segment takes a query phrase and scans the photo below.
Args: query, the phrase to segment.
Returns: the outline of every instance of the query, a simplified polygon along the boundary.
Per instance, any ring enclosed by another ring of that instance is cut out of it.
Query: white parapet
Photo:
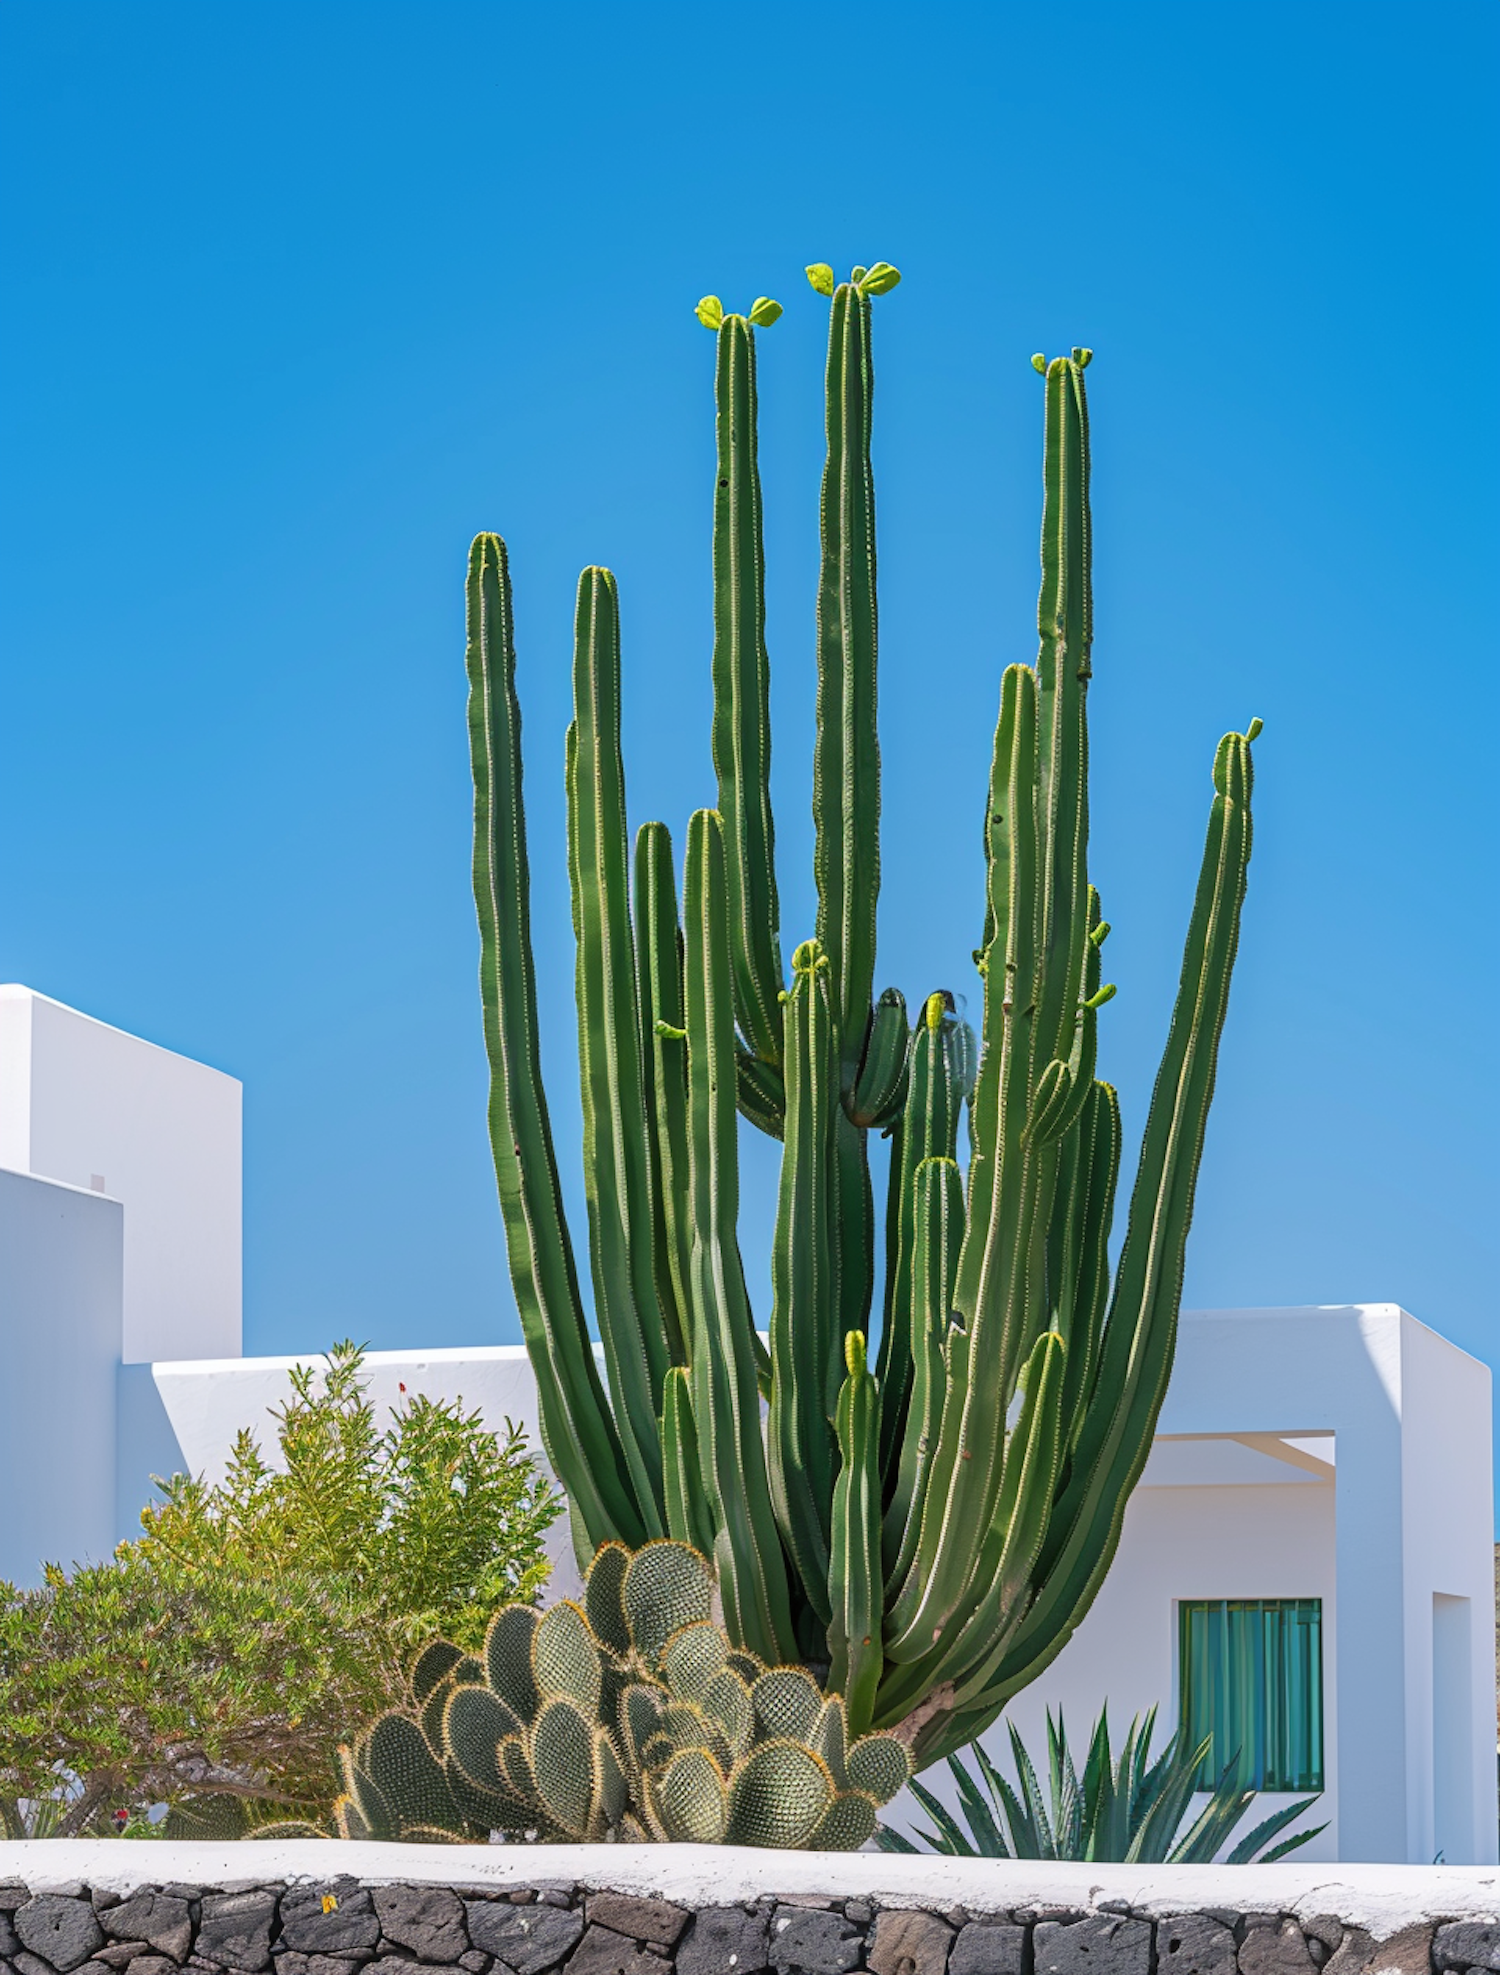
[[[125,1204],[123,1311],[113,1355],[128,1364],[187,1357],[238,1357],[241,1350],[241,1084],[225,1073],[131,1035],[18,984],[0,986],[0,1166],[108,1196]]]
[[[234,1888],[274,1883],[328,1885],[337,1873],[364,1884],[438,1885],[493,1895],[520,1888],[571,1886],[665,1899],[691,1909],[775,1899],[861,1898],[891,1908],[965,1909],[975,1917],[1039,1910],[1170,1916],[1198,1912],[1291,1913],[1308,1920],[1331,1915],[1381,1941],[1434,1921],[1493,1920],[1500,1912],[1500,1875],[1494,1868],[1367,1865],[1192,1866],[1087,1864],[865,1853],[828,1853],[695,1845],[436,1845],[326,1841],[152,1842],[0,1841],[0,1875],[33,1891],[76,1891],[78,1884],[121,1895],[175,1881]]]

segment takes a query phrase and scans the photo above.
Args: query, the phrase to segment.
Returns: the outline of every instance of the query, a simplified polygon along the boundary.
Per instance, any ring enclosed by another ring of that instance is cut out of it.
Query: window
[[[1190,1749],[1211,1736],[1212,1744],[1199,1782],[1210,1789],[1230,1761],[1239,1760],[1243,1788],[1285,1792],[1323,1789],[1321,1599],[1180,1601],[1179,1610],[1180,1719]]]

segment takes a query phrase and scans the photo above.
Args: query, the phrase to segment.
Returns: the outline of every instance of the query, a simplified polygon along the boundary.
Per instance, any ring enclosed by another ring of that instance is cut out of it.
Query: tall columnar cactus
[[[1184,1255],[1250,856],[1251,729],[1219,742],[1205,856],[1116,1270],[1107,1258],[1121,1141],[1116,1093],[1094,1075],[1106,924],[1087,874],[1087,698],[1092,645],[1086,349],[1046,361],[1042,569],[1037,663],[1005,670],[984,821],[987,885],[976,965],[984,987],[979,1046],[942,988],[926,996],[913,1026],[899,991],[875,992],[879,830],[876,566],[872,463],[871,303],[900,279],[883,263],[837,283],[824,265],[808,275],[830,302],[814,788],[817,925],[784,972],[774,862],[754,334],[781,313],[764,298],[742,317],[706,297],[697,312],[718,338],[712,749],[719,803],[689,820],[680,904],[666,826],[646,822],[629,856],[621,753],[618,601],[607,570],[580,578],[567,780],[591,1275],[608,1388],[600,1381],[567,1229],[539,1066],[510,592],[503,542],[482,534],[470,555],[468,659],[476,801],[475,872],[495,1159],[516,1295],[539,1386],[544,1445],[568,1492],[578,1554],[667,1536],[712,1556],[729,1636],[766,1663],[800,1661],[845,1702],[850,1733],[894,1730],[921,1764],[963,1745],[1057,1654],[1088,1608],[1116,1549],[1125,1503],[1145,1461],[1172,1363]],[[737,1111],[783,1145],[764,1343],[737,1243]],[[869,1147],[872,1131],[890,1143],[878,1353],[869,1361],[876,1285]]]

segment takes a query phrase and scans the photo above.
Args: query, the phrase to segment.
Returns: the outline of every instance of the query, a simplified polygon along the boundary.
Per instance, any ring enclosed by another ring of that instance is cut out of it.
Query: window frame
[[[1326,1786],[1326,1735],[1323,1658],[1323,1598],[1182,1598],[1177,1600],[1177,1696],[1179,1728],[1190,1750],[1211,1733],[1213,1741],[1198,1776],[1198,1788],[1211,1790],[1239,1747],[1241,1787],[1276,1794],[1322,1792]],[[1232,1705],[1236,1676],[1258,1683],[1248,1703]],[[1194,1643],[1195,1615],[1204,1632],[1201,1643]]]

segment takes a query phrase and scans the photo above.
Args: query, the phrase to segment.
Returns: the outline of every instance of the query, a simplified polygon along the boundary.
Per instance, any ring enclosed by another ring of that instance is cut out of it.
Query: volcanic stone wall
[[[1293,1975],[1449,1975],[1449,1971],[1500,1971],[1500,1924],[1474,1920],[1413,1926],[1383,1943],[1331,1916],[1297,1917],[1277,1912],[1196,1911],[1168,1918],[1112,1908],[1089,1912],[1044,1907],[972,1916],[964,1909],[881,1908],[869,1900],[791,1897],[692,1910],[665,1900],[544,1882],[518,1890],[361,1882],[345,1875],[314,1884],[246,1883],[213,1888],[173,1882],[120,1895],[79,1885],[32,1894],[23,1884],[0,1885],[0,1975],[396,1975],[856,1975]]]

